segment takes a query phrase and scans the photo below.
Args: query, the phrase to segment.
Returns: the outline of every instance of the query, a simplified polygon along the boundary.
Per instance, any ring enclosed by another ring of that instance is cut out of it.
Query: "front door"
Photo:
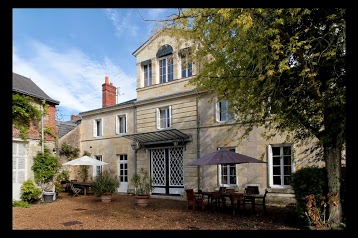
[[[127,193],[128,187],[128,168],[127,155],[117,155],[118,159],[118,173],[120,181],[120,186],[119,184],[118,192],[125,193]]]
[[[183,147],[174,147],[176,148],[152,149],[150,150],[151,162],[151,174],[153,182],[153,194],[179,195],[183,194],[184,188],[184,181],[183,158]]]

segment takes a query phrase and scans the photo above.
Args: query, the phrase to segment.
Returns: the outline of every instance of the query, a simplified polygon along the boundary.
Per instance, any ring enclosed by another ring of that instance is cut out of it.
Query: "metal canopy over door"
[[[153,188],[154,186],[153,194],[179,195],[183,194],[184,188],[184,180],[183,157],[183,147],[175,147],[171,148],[150,149],[151,163],[151,174],[153,181]]]

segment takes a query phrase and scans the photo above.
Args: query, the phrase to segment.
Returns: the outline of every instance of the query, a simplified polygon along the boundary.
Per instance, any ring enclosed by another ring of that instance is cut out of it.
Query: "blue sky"
[[[120,95],[118,99],[118,103],[136,98],[136,60],[132,53],[138,48],[151,36],[152,31],[156,26],[154,21],[143,21],[142,17],[147,20],[158,20],[163,19],[176,12],[176,8],[113,8],[109,9],[99,8],[13,8],[13,72],[29,78],[33,81],[52,98],[60,102],[58,109],[58,120],[69,121],[71,114],[77,114],[81,112],[102,108],[102,86],[107,75],[114,86],[119,87]]]

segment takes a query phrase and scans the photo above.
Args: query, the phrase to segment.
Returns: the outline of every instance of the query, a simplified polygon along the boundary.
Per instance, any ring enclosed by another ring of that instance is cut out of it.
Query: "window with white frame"
[[[116,134],[120,134],[127,133],[127,115],[125,114],[121,114],[123,115],[116,115]]]
[[[173,80],[173,58],[171,54],[169,57],[163,58],[159,60],[159,75],[160,83],[163,83],[168,82]]]
[[[226,164],[227,165],[221,164],[219,165],[220,177],[220,186],[228,187],[237,186],[237,178],[236,165],[232,165]],[[217,149],[225,149],[230,151],[235,152],[235,148],[226,148],[222,147]]]
[[[227,100],[222,100],[224,101],[217,101],[216,106],[216,119],[218,122],[222,122],[234,120],[234,114],[230,113],[229,114],[228,108],[229,104]]]
[[[102,118],[98,118],[100,119],[95,119],[93,125],[93,135],[94,137],[98,137],[103,135],[103,131]]]
[[[157,129],[161,129],[170,128],[171,126],[172,117],[172,113],[171,106],[169,106],[167,107],[157,108]]]
[[[294,171],[293,159],[293,146],[290,144],[280,144],[276,145],[268,145],[268,155],[269,177],[269,183],[270,187],[275,188],[291,188],[290,181],[291,175]]]
[[[182,77],[182,78],[191,77],[192,75],[192,62],[190,62],[187,55],[183,55],[181,58]]]
[[[152,64],[150,63],[148,63],[143,65],[144,81],[144,86],[151,86],[152,84]]]
[[[96,167],[94,171],[93,172],[93,177],[97,176],[97,175],[103,171],[103,167],[101,166],[94,166]],[[94,156],[95,158],[96,159],[100,161],[102,161],[102,156],[100,155],[96,155]]]

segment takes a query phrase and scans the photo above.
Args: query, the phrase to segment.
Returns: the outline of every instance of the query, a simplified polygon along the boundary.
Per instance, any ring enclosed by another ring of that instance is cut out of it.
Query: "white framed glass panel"
[[[95,177],[100,173],[103,171],[103,166],[92,166],[96,168],[93,169],[93,177]],[[102,156],[100,155],[95,155],[94,158],[100,161],[102,161]]]
[[[157,129],[171,128],[169,127],[171,127],[172,115],[171,116],[172,112],[171,106],[166,107],[158,108],[157,109]]]
[[[269,179],[269,183],[271,187],[276,188],[291,188],[290,181],[291,176],[294,171],[294,167],[292,161],[292,156],[293,158],[292,152],[293,150],[291,145],[284,144],[286,145],[269,145],[268,152]]]
[[[187,58],[186,56],[182,56],[181,67],[182,65],[182,78],[189,77],[193,76],[192,75],[192,62],[188,62]]]
[[[151,86],[152,84],[152,64],[148,64],[143,66],[144,76],[144,86]]]
[[[102,136],[103,130],[102,119],[96,119],[94,120],[93,135],[95,137]]]
[[[116,134],[122,134],[127,133],[127,125],[126,114],[122,114],[124,115],[117,115],[116,122]]]
[[[219,117],[220,115],[219,121],[229,121],[234,119],[234,115],[229,113],[228,110],[228,101],[226,100],[224,101],[220,101],[219,104],[218,109],[219,107]]]
[[[173,58],[171,57],[166,57],[168,58],[164,58],[160,60],[159,61],[159,75],[160,83],[163,83],[168,82],[173,80]]]
[[[222,164],[219,165],[220,175],[220,185],[226,187],[237,186],[237,176],[236,165]],[[235,148],[226,148],[222,147],[217,149],[225,149],[230,151],[235,152]]]

